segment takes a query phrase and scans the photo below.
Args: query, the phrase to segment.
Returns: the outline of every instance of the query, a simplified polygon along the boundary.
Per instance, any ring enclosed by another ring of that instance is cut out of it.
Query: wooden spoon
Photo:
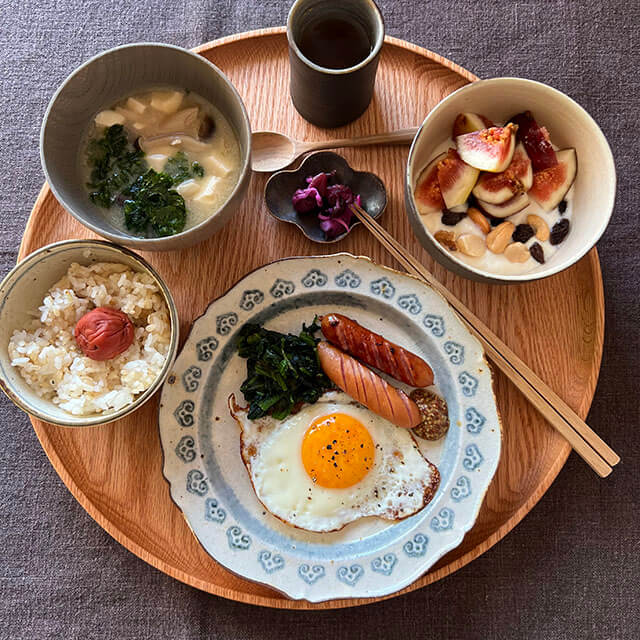
[[[251,162],[253,170],[259,172],[271,172],[280,170],[288,166],[301,155],[308,152],[317,150],[360,146],[380,144],[406,144],[411,143],[419,128],[410,128],[392,132],[382,133],[369,136],[310,142],[297,141],[284,134],[270,131],[261,131],[252,133],[252,147]]]

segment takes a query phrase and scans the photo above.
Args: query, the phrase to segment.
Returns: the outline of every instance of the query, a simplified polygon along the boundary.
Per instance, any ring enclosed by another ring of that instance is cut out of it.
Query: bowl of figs
[[[564,93],[540,82],[518,78],[495,78],[473,82],[456,91],[440,102],[426,117],[411,146],[405,177],[405,197],[407,213],[414,232],[421,243],[439,263],[459,275],[481,282],[506,283],[526,282],[550,276],[568,268],[592,249],[605,230],[613,211],[616,183],[615,165],[608,142],[597,124],[584,108]]]

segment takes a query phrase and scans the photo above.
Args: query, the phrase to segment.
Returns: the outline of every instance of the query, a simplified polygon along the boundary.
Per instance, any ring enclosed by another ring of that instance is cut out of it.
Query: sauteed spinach
[[[280,421],[298,408],[302,403],[314,403],[326,391],[334,387],[320,367],[316,346],[320,339],[313,337],[320,328],[315,319],[310,326],[303,325],[300,335],[286,334],[268,330],[256,324],[246,324],[240,331],[238,343],[238,354],[247,360],[247,378],[240,386],[245,398],[250,404],[248,419],[255,419],[269,414]]]

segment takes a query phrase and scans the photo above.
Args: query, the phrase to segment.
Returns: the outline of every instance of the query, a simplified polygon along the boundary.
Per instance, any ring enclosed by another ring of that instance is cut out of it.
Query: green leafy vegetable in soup
[[[123,126],[118,123],[105,129],[102,136],[89,140],[87,152],[88,160],[91,171],[88,186],[90,190],[89,197],[94,204],[106,208],[110,207],[123,190],[127,189],[147,168],[147,164],[144,158],[144,154],[140,149],[136,149],[129,141]]]
[[[179,151],[167,161],[164,167],[164,172],[172,178],[174,185],[177,185],[185,181],[194,177],[204,177],[204,168],[197,162],[190,163],[186,155],[183,151]]]
[[[125,223],[127,228],[138,233],[145,232],[149,225],[158,236],[167,236],[181,232],[184,228],[186,220],[186,209],[184,200],[180,194],[171,188],[174,183],[173,179],[166,173],[149,169],[145,174],[140,176],[128,190],[124,204]]]
[[[309,326],[304,325],[299,335],[285,334],[268,330],[256,324],[246,324],[240,331],[238,343],[238,354],[247,360],[247,377],[240,388],[250,405],[248,419],[254,419],[270,414],[276,419],[283,419],[304,403],[314,403],[326,391],[334,387],[320,367],[316,346],[319,340],[313,336],[320,328],[315,321]]]

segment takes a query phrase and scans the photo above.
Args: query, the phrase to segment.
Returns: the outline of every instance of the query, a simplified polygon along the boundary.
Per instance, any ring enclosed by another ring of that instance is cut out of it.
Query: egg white
[[[424,458],[409,430],[400,428],[373,413],[341,392],[330,392],[322,396],[315,404],[304,406],[301,411],[281,421],[268,417],[252,420],[247,419],[247,410],[238,406],[233,395],[229,399],[230,412],[241,428],[241,453],[257,497],[270,512],[282,521],[308,531],[325,532],[340,529],[350,522],[366,516],[376,516],[389,520],[401,520],[421,510],[432,498],[439,483],[438,469]],[[375,445],[375,458],[373,466],[361,481],[347,488],[335,489],[318,486],[306,472],[301,455],[302,442],[306,431],[315,419],[332,413],[345,413],[357,419],[369,432]]]

